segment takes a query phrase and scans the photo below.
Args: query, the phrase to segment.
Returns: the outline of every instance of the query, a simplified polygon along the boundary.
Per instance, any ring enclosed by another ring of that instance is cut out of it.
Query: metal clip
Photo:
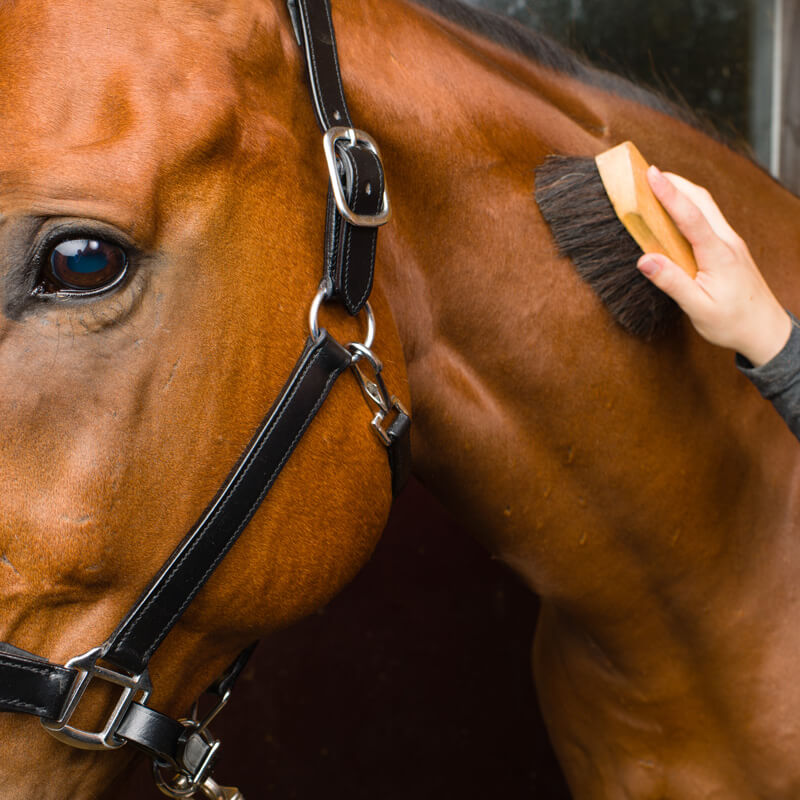
[[[199,714],[199,707],[200,699],[196,700],[192,708],[191,719],[197,726],[194,732],[202,735],[217,716],[227,704],[232,694],[232,690],[230,687],[218,700],[211,710],[205,716],[202,720],[198,720]]]
[[[158,789],[164,794],[173,798],[191,798],[210,780],[210,773],[218,754],[221,742],[213,737],[207,727],[227,700],[226,696],[201,723],[191,719],[179,720],[188,730],[181,738],[183,742],[181,754],[178,760],[179,769],[172,777],[165,779],[161,770],[168,765],[158,760],[153,760],[153,774]]]
[[[390,413],[407,415],[407,412],[397,397],[389,393],[382,376],[383,364],[368,347],[359,343],[352,343],[347,346],[352,356],[351,367],[368,402],[377,406],[378,410],[371,422],[371,426],[375,434],[384,446],[391,447],[392,441],[386,430],[388,426],[383,423]],[[358,365],[363,358],[372,369],[374,380],[369,380]]]
[[[194,784],[185,776],[181,775],[176,777],[168,784],[164,782],[158,772],[156,778],[157,786],[162,793],[171,798],[191,798],[196,796],[197,792],[201,792],[203,796],[209,800],[246,800],[238,788],[222,786],[216,783],[211,777],[206,777],[200,784]]]
[[[208,800],[246,800],[239,789],[235,787],[226,787],[218,785],[213,779],[207,778],[201,786],[200,789]]]
[[[228,688],[203,718],[199,716],[199,698],[193,705],[190,718],[179,720],[188,729],[181,738],[184,743],[181,757],[179,763],[181,769],[168,779],[163,778],[162,771],[166,764],[157,760],[153,760],[153,774],[157,787],[161,793],[173,798],[192,798],[199,791],[212,800],[245,800],[236,787],[221,787],[209,775],[215,761],[222,742],[211,735],[209,726],[228,702],[232,693],[232,688]]]

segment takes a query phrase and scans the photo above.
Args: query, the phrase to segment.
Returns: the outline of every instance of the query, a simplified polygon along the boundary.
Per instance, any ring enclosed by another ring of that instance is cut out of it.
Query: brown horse
[[[587,155],[632,138],[652,161],[709,186],[787,306],[800,307],[798,201],[747,159],[729,150],[643,91],[588,69],[543,40],[503,25],[470,30],[444,2],[445,16],[400,0],[337,0],[334,10],[344,82],[355,121],[380,143],[395,217],[380,239],[374,305],[389,382],[404,397],[404,359],[415,416],[415,471],[543,598],[533,668],[552,739],[575,797],[795,797],[800,789],[798,705],[793,666],[800,648],[794,584],[800,556],[794,537],[796,444],[779,419],[734,370],[730,356],[702,343],[681,323],[655,344],[626,335],[556,250],[533,199],[534,169],[552,152]],[[211,497],[280,386],[305,335],[307,306],[318,282],[326,169],[289,17],[282,2],[16,0],[0,8],[0,245],[2,252],[0,347],[2,639],[61,663],[104,639]],[[367,560],[390,502],[386,457],[367,431],[369,412],[354,381],[341,381],[290,461],[270,498],[153,659],[154,707],[180,714],[243,645],[324,603]],[[0,795],[11,800],[92,799],[126,762],[126,754],[77,752],[50,738],[34,720],[4,714],[0,720]],[[63,301],[48,295],[41,272],[54,246],[96,239],[130,266],[114,291]],[[358,325],[332,312],[326,323],[344,342],[361,336]]]

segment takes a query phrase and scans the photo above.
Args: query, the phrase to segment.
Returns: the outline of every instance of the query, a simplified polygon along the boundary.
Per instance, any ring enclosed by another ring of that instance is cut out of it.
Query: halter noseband
[[[410,466],[410,417],[399,401],[388,392],[381,375],[382,365],[371,349],[375,322],[368,302],[373,280],[377,228],[389,220],[390,210],[378,148],[370,136],[352,126],[341,83],[335,41],[328,0],[286,0],[296,37],[305,54],[315,114],[324,133],[323,145],[330,176],[326,218],[323,278],[308,317],[311,334],[285,385],[215,497],[108,639],[102,644],[60,666],[6,643],[0,643],[0,710],[39,716],[45,729],[62,742],[84,749],[117,749],[129,742],[152,757],[158,789],[172,798],[192,797],[199,791],[210,800],[244,800],[239,790],[220,786],[210,777],[220,744],[207,727],[227,701],[233,685],[255,646],[251,644],[207,691],[217,698],[213,709],[201,720],[195,710],[190,720],[175,720],[147,706],[151,690],[148,666],[151,657],[251,519],[338,378],[350,366],[376,412],[371,425],[388,452],[394,494],[404,485]],[[352,316],[364,311],[369,323],[365,342],[342,346],[316,323],[321,302],[340,301]],[[119,689],[117,704],[100,730],[86,731],[70,722],[92,680],[106,681]],[[167,768],[173,772],[167,780],[161,774]]]

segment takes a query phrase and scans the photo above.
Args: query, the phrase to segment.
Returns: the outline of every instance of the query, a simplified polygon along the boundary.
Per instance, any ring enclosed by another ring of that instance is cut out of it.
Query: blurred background
[[[215,777],[240,786],[248,800],[449,800],[483,800],[487,798],[569,800],[540,719],[530,677],[529,656],[538,602],[506,568],[491,559],[420,485],[412,482],[397,503],[388,528],[370,564],[344,592],[315,616],[263,643],[239,683],[230,706],[214,727],[225,743]],[[800,33],[799,0],[470,0],[546,32],[605,67],[681,97],[723,129],[749,141],[756,158],[797,192],[800,185],[798,150],[798,68],[790,59]],[[105,800],[145,800],[158,797],[147,765],[142,764]]]

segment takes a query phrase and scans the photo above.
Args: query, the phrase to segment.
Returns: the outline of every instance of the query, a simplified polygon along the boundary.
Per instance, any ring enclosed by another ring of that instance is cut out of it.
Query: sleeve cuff
[[[790,386],[800,380],[800,323],[794,315],[788,312],[792,322],[790,336],[783,349],[768,362],[758,367],[754,367],[750,361],[741,354],[736,353],[736,365],[743,374],[748,377],[765,398],[770,398],[785,391]]]

